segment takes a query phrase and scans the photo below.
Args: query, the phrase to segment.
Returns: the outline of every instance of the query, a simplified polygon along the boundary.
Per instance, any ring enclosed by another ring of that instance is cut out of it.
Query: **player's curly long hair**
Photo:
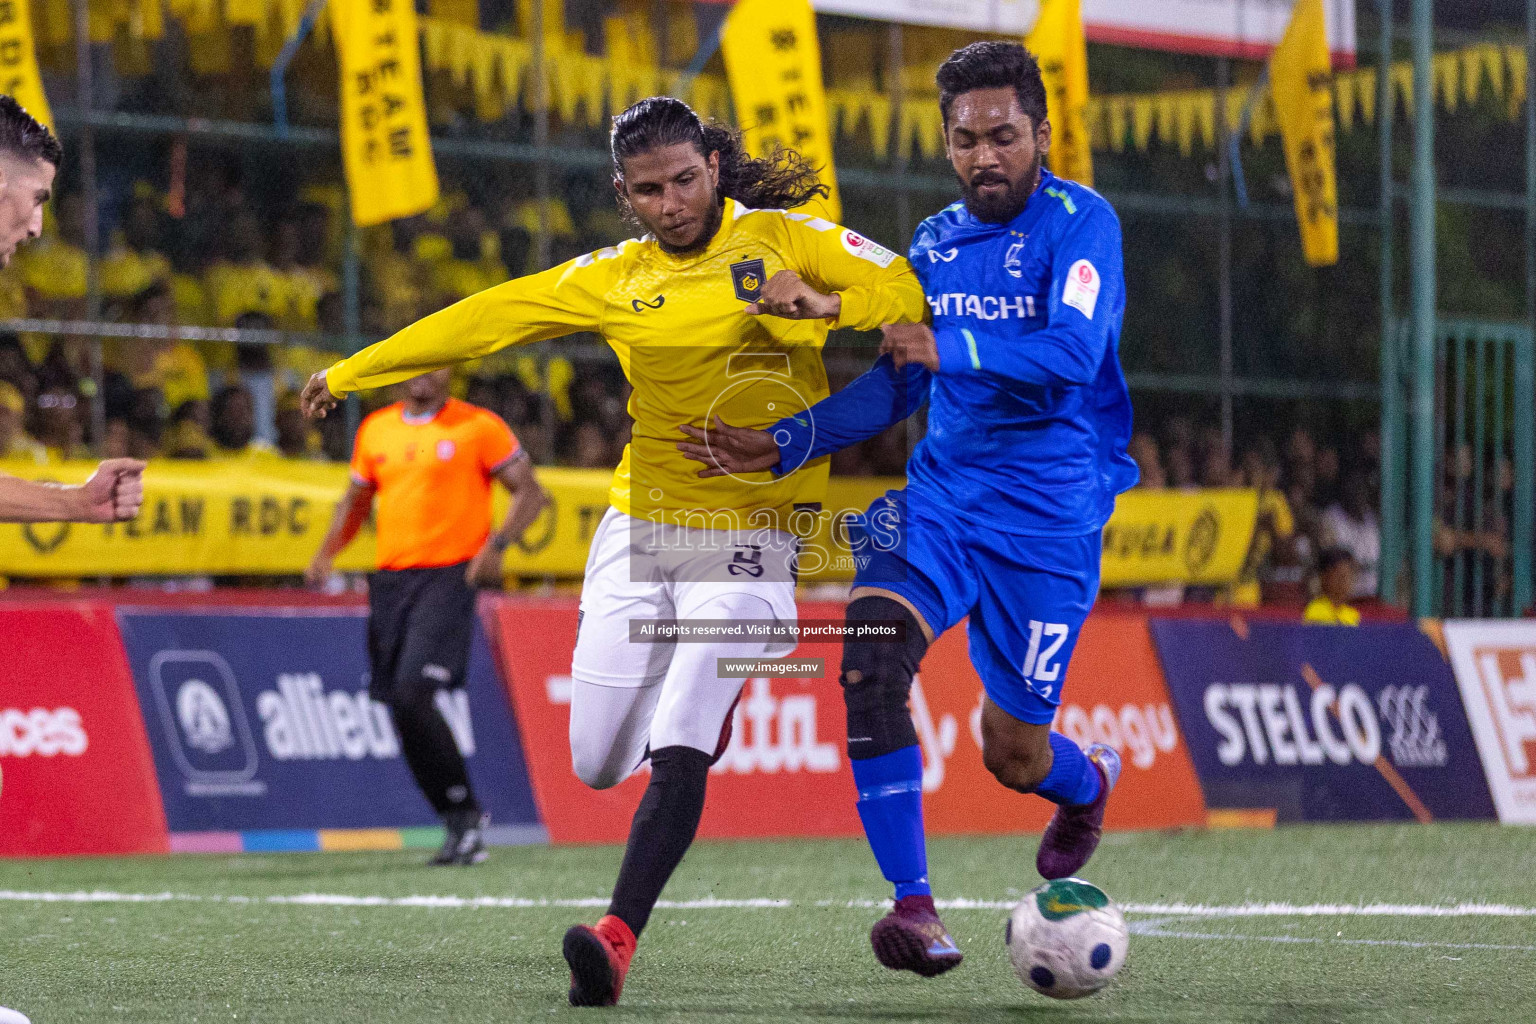
[[[625,159],[665,146],[690,142],[706,158],[710,152],[719,152],[719,196],[731,198],[751,209],[792,209],[831,192],[818,178],[817,171],[798,153],[780,146],[766,158],[752,158],[746,151],[741,131],[713,122],[706,123],[685,103],[672,97],[652,97],[637,102],[614,118],[611,135],[611,152],[616,176],[623,180]],[[633,223],[639,223],[622,190],[618,192],[621,213]]]

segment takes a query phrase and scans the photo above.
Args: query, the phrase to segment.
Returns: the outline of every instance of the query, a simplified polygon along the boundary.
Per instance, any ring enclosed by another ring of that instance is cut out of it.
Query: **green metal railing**
[[[1407,374],[1383,384],[1399,390],[1401,401],[1386,403],[1392,408],[1433,410],[1430,421],[1412,423],[1414,435],[1428,430],[1434,465],[1427,481],[1408,471],[1406,445],[1384,448],[1382,572],[1391,576],[1407,568],[1413,580],[1429,582],[1411,589],[1428,597],[1417,613],[1455,617],[1516,616],[1531,608],[1536,502],[1536,344],[1528,326],[1442,319],[1433,329],[1433,378],[1426,393],[1416,389]],[[1414,340],[1413,324],[1402,320],[1396,330],[1400,365],[1409,365],[1407,353]],[[1427,558],[1418,550],[1408,559],[1405,532],[1427,531],[1433,539]],[[1409,437],[1408,423],[1399,423],[1392,432],[1395,437]]]

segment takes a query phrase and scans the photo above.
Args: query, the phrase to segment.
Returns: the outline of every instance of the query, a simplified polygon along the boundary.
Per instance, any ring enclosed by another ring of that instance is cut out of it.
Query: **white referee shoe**
[[[0,1007],[0,1024],[30,1024],[29,1018],[17,1011],[4,1007]]]

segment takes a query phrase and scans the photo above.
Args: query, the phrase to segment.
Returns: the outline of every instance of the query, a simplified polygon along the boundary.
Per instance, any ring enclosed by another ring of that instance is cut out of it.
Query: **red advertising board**
[[[0,856],[150,853],[169,852],[167,828],[139,706],[111,605],[84,603],[0,606],[0,727]]]
[[[816,680],[748,679],[730,748],[714,771],[700,835],[712,838],[859,835],[852,776],[844,749],[844,711],[837,678],[840,645],[806,643],[795,656],[825,658],[826,674]],[[1079,742],[1106,741],[1120,749],[1126,768],[1106,823],[1113,829],[1142,829],[1204,824],[1205,808],[1188,753],[1178,729],[1143,615],[1102,614],[1089,619],[1069,673],[1067,699],[1056,725]],[[493,633],[519,724],[534,794],[553,843],[622,842],[646,781],[643,771],[615,788],[599,792],[587,788],[572,772],[568,742],[570,665],[577,624],[576,602],[504,599],[495,603]],[[979,736],[980,683],[969,663],[963,629],[954,629],[931,649],[913,691],[912,706],[924,754],[927,823],[932,834],[1039,831],[1053,809],[1044,801],[1007,792],[982,767]],[[841,619],[842,605],[810,602],[799,609],[804,619]]]

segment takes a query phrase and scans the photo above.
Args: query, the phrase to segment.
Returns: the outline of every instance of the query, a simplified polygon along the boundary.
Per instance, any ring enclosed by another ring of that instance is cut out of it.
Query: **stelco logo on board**
[[[1448,753],[1435,710],[1430,706],[1428,686],[1385,686],[1374,701],[1359,685],[1346,684],[1336,689],[1324,683],[1305,696],[1296,687],[1275,684],[1217,683],[1204,690],[1204,709],[1208,721],[1221,738],[1215,751],[1222,764],[1231,767],[1250,762],[1256,765],[1299,766],[1373,764],[1384,754],[1399,768],[1439,768],[1447,763]]]

